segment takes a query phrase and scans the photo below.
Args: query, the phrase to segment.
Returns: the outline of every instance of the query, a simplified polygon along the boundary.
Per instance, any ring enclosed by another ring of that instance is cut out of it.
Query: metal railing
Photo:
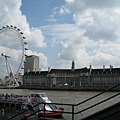
[[[83,109],[77,112],[75,112],[75,107],[77,107],[80,106],[81,104],[86,103],[87,101],[89,101],[107,92],[108,92],[119,86],[120,86],[120,84],[118,84],[104,91],[99,93],[99,94],[97,94],[77,104],[64,104],[64,103],[39,103],[39,104],[37,104],[37,105],[33,106],[33,108],[39,106],[40,104],[44,104],[44,109],[46,104],[47,105],[47,104],[62,105],[62,106],[70,106],[71,107],[71,112],[68,111],[64,111],[64,114],[69,114],[72,115],[72,120],[75,120],[75,115],[79,114],[94,107],[103,103],[117,96],[120,95],[120,92],[114,95],[110,96],[109,98],[105,99],[97,103],[96,103],[95,104],[85,108],[85,109]],[[28,109],[14,116],[10,117],[8,120],[12,120],[14,118],[20,115],[25,113],[31,109]],[[40,112],[40,110],[36,111],[31,114],[29,116],[35,115],[36,113]],[[46,110],[45,109],[44,110],[41,110],[41,111],[44,111],[44,116],[43,117],[46,118],[45,114]],[[21,120],[24,120],[25,118],[24,117]],[[52,112],[56,112],[56,111],[52,111]],[[57,111],[57,112],[60,112],[60,111]],[[51,111],[48,111],[51,112]]]

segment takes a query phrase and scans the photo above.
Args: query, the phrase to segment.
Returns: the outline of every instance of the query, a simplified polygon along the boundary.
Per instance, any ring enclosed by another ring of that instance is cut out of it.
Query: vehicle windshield
[[[40,94],[41,97],[48,97],[44,94]]]

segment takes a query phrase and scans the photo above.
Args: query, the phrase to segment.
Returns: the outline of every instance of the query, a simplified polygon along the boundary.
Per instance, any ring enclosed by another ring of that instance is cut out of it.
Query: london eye
[[[10,26],[6,25],[8,26],[3,26],[0,30],[0,45],[1,57],[0,55],[1,59],[0,61],[1,66],[0,71],[0,78],[3,78],[8,77],[8,79],[9,79],[13,78],[12,79],[19,74],[22,73],[23,70],[21,70],[25,67],[23,67],[25,59],[25,57],[24,57],[26,53],[24,52],[28,49],[26,47],[25,49],[25,44],[28,44],[25,41],[25,37],[23,36],[23,32],[21,32],[21,30],[15,26],[9,25]]]

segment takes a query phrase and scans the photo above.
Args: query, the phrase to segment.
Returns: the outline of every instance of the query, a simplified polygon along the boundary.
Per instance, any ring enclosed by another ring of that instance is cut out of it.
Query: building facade
[[[76,69],[73,71],[70,70],[72,69],[52,69],[49,71],[42,71],[38,72],[40,71],[35,72],[31,71],[32,72],[26,72],[23,77],[23,85],[26,86],[33,86],[31,87],[35,86],[39,88],[39,87],[41,88],[45,87],[50,88],[54,87],[58,88],[67,87],[75,88],[79,88],[83,86],[84,86],[85,83],[89,84],[91,83],[88,83],[90,78],[89,74],[89,70],[87,68],[84,68],[80,69]]]
[[[105,71],[102,69],[94,69],[90,70],[90,68],[82,68],[80,69],[76,69],[73,71],[70,70],[72,69],[52,69],[49,71],[41,71],[33,72],[35,71],[27,72],[25,73],[23,77],[23,86],[28,88],[47,89],[55,89],[53,88],[60,89],[79,90],[105,90],[117,85],[120,84],[120,68],[113,68],[111,71],[109,68],[105,69]],[[120,89],[119,85],[118,87],[113,90],[120,90]],[[90,72],[91,70],[91,74]]]
[[[39,57],[34,55],[29,55],[31,56],[26,56],[26,62],[24,64],[24,73],[28,72],[29,71],[38,71],[39,69]]]
[[[110,68],[105,68],[105,66],[104,65],[102,69],[92,69],[92,68],[91,64],[89,68],[87,68],[87,67],[79,69],[75,69],[75,64],[73,60],[72,62],[71,69],[50,69],[49,67],[48,71],[31,71],[25,72],[25,74],[23,76],[23,86],[26,88],[44,89],[55,89],[78,90],[105,90],[110,88],[114,86],[119,84],[120,82],[120,68],[113,68],[110,64]],[[120,89],[119,85],[118,87],[113,90],[120,90]]]

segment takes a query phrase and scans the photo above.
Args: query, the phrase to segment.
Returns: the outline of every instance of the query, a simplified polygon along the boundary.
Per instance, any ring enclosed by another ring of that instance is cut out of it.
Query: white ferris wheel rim
[[[0,46],[2,50],[2,53],[0,54],[5,54],[11,57],[10,58],[9,60],[13,66],[14,70],[15,69],[13,73],[15,74],[13,75],[18,75],[18,74],[20,71],[22,67],[24,59],[26,58],[24,58],[25,54],[25,50],[24,41],[25,37],[23,37],[23,33],[18,28],[14,26],[15,27],[11,26],[6,26],[8,27],[4,27],[0,29]]]

